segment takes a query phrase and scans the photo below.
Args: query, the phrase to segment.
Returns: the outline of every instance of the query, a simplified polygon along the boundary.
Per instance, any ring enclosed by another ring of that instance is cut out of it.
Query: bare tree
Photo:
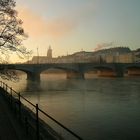
[[[0,59],[1,63],[8,63],[7,58],[9,58],[10,54],[14,52],[15,53],[20,57],[25,57],[26,55],[29,56],[31,52],[26,49],[22,44],[22,41],[29,36],[25,33],[23,28],[22,27],[22,20],[17,17],[18,12],[14,9],[16,5],[14,4],[16,4],[14,0],[0,0]],[[11,79],[11,76],[15,74],[12,72],[8,72],[8,70],[5,71],[1,70],[0,71],[0,76],[5,78],[6,79]]]

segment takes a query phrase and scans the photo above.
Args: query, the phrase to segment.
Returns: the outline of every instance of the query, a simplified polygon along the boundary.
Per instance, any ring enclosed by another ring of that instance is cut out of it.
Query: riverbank
[[[9,107],[2,94],[3,91],[0,87],[0,140],[12,140],[10,139],[15,140],[29,140],[29,139],[26,135],[24,130],[20,125],[16,118],[15,117],[13,113]]]
[[[37,110],[36,114],[23,104],[22,103],[20,98],[21,98],[20,94],[16,94],[18,95],[18,97],[17,99],[15,95],[13,95],[15,91],[9,88],[6,84],[2,83],[3,84],[3,88],[0,87],[0,130],[0,140],[12,140],[10,139],[19,140],[45,140],[46,138],[49,140],[62,140],[64,139],[60,136],[43,121],[38,117],[38,114],[39,110],[38,106],[33,105]],[[8,87],[10,92],[8,94]],[[29,102],[28,99],[27,102]]]

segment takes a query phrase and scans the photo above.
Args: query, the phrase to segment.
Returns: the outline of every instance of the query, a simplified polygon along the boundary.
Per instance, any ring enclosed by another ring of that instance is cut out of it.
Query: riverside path
[[[19,123],[15,117],[13,113],[8,106],[8,105],[4,98],[2,94],[1,93],[0,95],[0,140],[29,140],[26,136],[25,132],[22,127],[21,127]],[[0,94],[1,92],[1,90],[0,88]]]
[[[40,112],[56,124],[62,129],[66,132],[69,133],[70,137],[67,134],[66,139],[69,137],[71,140],[72,136],[74,138],[73,140],[83,140],[83,139],[72,131],[56,120],[38,107],[38,104],[35,105],[22,96],[21,94],[15,91],[10,87],[6,84],[4,82],[0,81],[0,140],[48,140],[64,140],[65,138],[58,132],[57,132],[54,130],[47,124],[41,119],[39,117]],[[22,100],[26,101],[28,103],[34,107],[35,111],[35,113],[22,103]],[[28,136],[28,138],[25,137]]]

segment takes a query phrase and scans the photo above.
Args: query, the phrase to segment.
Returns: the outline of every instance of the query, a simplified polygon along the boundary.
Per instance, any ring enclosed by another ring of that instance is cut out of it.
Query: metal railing
[[[15,105],[13,104],[17,104],[17,106],[19,118],[20,120],[22,117],[21,111],[22,107],[22,101],[20,100],[24,100],[24,102],[28,103],[34,110],[34,112],[30,109],[27,107],[31,112],[35,114],[35,122],[34,122],[36,133],[36,140],[41,140],[40,133],[41,133],[40,130],[40,122],[39,113],[41,113],[51,120],[52,121],[57,125],[62,128],[68,133],[76,140],[83,140],[83,139],[71,130],[59,122],[48,114],[39,108],[38,104],[34,104],[24,97],[19,93],[12,89],[12,87],[10,87],[6,84],[4,82],[0,81],[0,86],[4,91],[5,95],[6,94],[11,105],[12,108]],[[32,125],[29,122],[28,118],[26,116],[25,119],[25,123],[26,131],[28,134],[29,125]],[[64,139],[60,136],[61,138],[59,139]],[[24,103],[23,105],[25,106]],[[58,132],[57,134],[59,135]]]

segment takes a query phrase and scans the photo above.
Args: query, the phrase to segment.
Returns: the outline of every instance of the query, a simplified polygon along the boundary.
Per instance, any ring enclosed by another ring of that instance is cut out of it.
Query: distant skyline
[[[17,6],[16,8],[19,13],[19,17],[24,21],[23,26],[25,30],[28,34],[29,38],[22,43],[29,49],[33,50],[33,55],[37,55],[37,47],[39,51],[39,55],[46,55],[49,44],[52,47],[54,56],[59,56],[73,53],[81,50],[88,51],[94,51],[96,47],[107,46],[127,46],[131,49],[136,49],[140,47],[140,7],[140,0],[69,0],[23,0],[17,0]]]

